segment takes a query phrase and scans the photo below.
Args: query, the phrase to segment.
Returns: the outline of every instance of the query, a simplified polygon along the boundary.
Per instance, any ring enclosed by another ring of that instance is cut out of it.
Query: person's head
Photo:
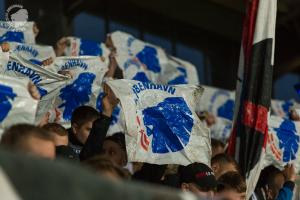
[[[266,197],[267,200],[271,200],[276,199],[280,189],[282,188],[285,181],[285,178],[283,173],[278,169],[273,166],[267,166],[261,173],[256,188],[263,191],[265,193]]]
[[[14,125],[9,128],[5,130],[2,136],[0,144],[4,147],[11,150],[34,155],[41,157],[53,159],[55,158],[55,145],[53,141],[52,135],[47,131],[35,126],[27,124],[17,124],[19,125]]]
[[[246,200],[246,184],[244,179],[243,178],[239,173],[235,172],[229,172],[224,174],[218,179],[218,183],[216,193],[216,199],[225,200]]]
[[[91,128],[92,130],[92,125],[95,120],[100,116],[99,112],[93,108],[89,106],[81,106],[77,108],[76,108],[72,114],[71,121],[71,127],[73,132],[78,140],[79,141],[84,145],[89,135]]]
[[[84,161],[83,164],[88,167],[95,171],[95,172],[112,180],[115,180],[126,179],[127,177],[126,173],[119,167],[112,162],[107,156],[100,155],[91,158]]]
[[[230,156],[224,153],[220,154],[219,154],[213,157],[211,161],[212,170],[213,170],[215,175],[217,179],[222,175],[226,173],[231,171],[238,172],[240,171],[237,162]]]
[[[212,199],[214,195],[214,191],[217,184],[216,179],[213,172],[207,165],[200,163],[194,163],[187,166],[180,166],[178,169],[179,180],[181,189],[184,191],[188,191],[193,193],[199,196],[203,197],[207,199]]]
[[[67,146],[68,144],[68,133],[66,129],[61,125],[56,123],[49,123],[45,125],[42,128],[46,130],[52,134],[54,140],[55,146]]]
[[[216,139],[212,138],[211,141],[212,153],[212,157],[213,157],[218,154],[224,153],[225,147],[224,143],[223,143],[220,141]]]
[[[106,156],[110,158],[112,162],[121,167],[125,166],[127,163],[126,145],[125,142],[125,136],[124,134],[120,132],[121,133],[116,133],[113,135],[106,138],[103,144],[103,151]]]

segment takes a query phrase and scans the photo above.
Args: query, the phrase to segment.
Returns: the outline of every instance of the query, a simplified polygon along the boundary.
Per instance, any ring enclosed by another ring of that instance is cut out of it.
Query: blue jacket
[[[277,197],[276,200],[292,200],[293,198],[293,192],[295,185],[295,183],[291,181],[286,181],[288,182],[285,182],[284,186],[281,188]]]

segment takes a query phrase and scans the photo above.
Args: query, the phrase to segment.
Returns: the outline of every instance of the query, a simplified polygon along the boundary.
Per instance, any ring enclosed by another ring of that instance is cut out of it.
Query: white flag
[[[172,86],[155,84],[147,82],[142,82],[131,80],[114,80],[107,83],[120,101],[124,113],[126,124],[126,142],[127,154],[130,161],[144,162],[158,164],[176,164],[187,165],[191,163],[198,162],[204,163],[210,165],[211,154],[210,139],[210,134],[208,130],[196,115],[195,110],[196,104],[200,103],[200,98],[203,92],[203,87],[194,85],[176,85]]]
[[[12,78],[4,75],[0,75],[0,136],[5,128],[18,123],[27,123],[32,124],[35,122],[35,118],[38,102],[32,98],[28,91],[28,86],[29,80],[17,78]]]
[[[22,43],[35,44],[35,38],[36,36],[33,31],[34,22],[28,22],[14,21],[16,22],[8,21],[0,21],[0,43],[5,42],[3,41],[12,42],[17,42]]]

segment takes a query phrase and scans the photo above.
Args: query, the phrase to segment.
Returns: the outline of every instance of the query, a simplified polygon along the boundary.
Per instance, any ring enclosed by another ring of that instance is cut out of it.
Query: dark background
[[[1,18],[4,19],[6,8],[13,4],[21,4],[29,11],[29,19],[37,22],[40,32],[37,39],[38,43],[54,45],[57,40],[63,36],[73,35],[102,42],[104,41],[107,33],[117,30],[126,31],[143,40],[162,46],[168,53],[189,61],[196,65],[201,83],[231,90],[235,88],[235,80],[239,56],[243,17],[245,13],[245,0],[47,0],[25,0],[21,1],[7,0],[0,0],[0,6]],[[292,86],[299,82],[300,64],[300,0],[278,0],[278,13],[277,18],[273,97],[280,99],[287,99],[294,98],[299,99]]]

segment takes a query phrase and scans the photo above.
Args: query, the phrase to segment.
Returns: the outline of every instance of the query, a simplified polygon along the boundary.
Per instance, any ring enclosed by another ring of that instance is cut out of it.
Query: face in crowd
[[[215,195],[215,199],[218,200],[246,200],[246,184],[243,178],[239,173],[233,172],[229,172],[224,174],[218,179],[218,183]]]
[[[99,112],[93,108],[89,106],[81,106],[74,110],[74,111],[72,115],[71,124],[72,131],[76,138],[80,143],[85,144],[89,135],[91,130],[92,130],[93,122],[100,117]]]
[[[238,165],[234,159],[228,155],[224,153],[220,154],[219,154],[212,158],[211,163],[212,169],[215,175],[216,179],[219,179],[219,177],[228,172],[239,172],[239,168]]]
[[[1,139],[1,146],[2,146],[10,150],[14,151],[44,158],[53,159],[55,158],[55,146],[52,135],[47,131],[46,131],[41,128],[32,125],[26,124],[18,124],[11,127],[4,132]]]
[[[123,133],[117,133],[112,136],[107,137],[105,140],[103,144],[103,152],[112,162],[118,166],[122,167],[126,165],[127,163],[127,159],[125,143],[125,137]]]
[[[187,166],[180,166],[178,170],[178,172],[180,179],[180,186],[183,191],[187,191],[191,192],[200,197],[207,199],[213,199],[214,195],[214,190],[217,184],[217,182],[213,172],[207,165],[200,163],[194,163]]]

